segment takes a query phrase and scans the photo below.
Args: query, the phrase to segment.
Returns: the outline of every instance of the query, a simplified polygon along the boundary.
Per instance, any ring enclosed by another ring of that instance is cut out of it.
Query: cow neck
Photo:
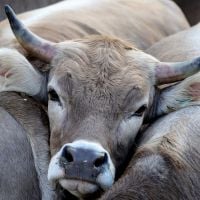
[[[148,113],[145,117],[144,121],[145,125],[147,123],[149,123],[155,120],[158,116],[157,114],[159,102],[160,100],[161,89],[157,87],[156,86],[154,91],[152,103],[148,111]]]

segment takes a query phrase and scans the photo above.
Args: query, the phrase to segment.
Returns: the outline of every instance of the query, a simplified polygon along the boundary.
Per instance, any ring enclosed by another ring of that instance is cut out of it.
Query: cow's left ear
[[[47,81],[45,75],[44,75],[33,67],[24,56],[15,50],[11,49],[3,48],[1,49],[0,50],[0,92],[7,91],[11,91],[22,92],[27,94],[39,100],[45,101],[46,97],[46,87]]]
[[[159,96],[159,100],[157,105],[157,109],[156,116],[158,116],[169,113],[173,111],[178,110],[185,107],[195,105],[200,105],[200,72],[190,77],[189,77],[182,81],[174,85],[161,90],[161,92]]]

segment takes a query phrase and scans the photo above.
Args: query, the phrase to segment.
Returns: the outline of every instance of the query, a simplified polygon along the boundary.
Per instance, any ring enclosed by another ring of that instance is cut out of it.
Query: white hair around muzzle
[[[71,143],[65,144],[52,158],[49,165],[48,176],[49,181],[54,182],[59,182],[63,188],[67,190],[76,196],[80,197],[82,195],[93,193],[97,191],[99,187],[104,190],[108,189],[113,185],[115,177],[115,167],[108,152],[98,143],[84,140],[78,140]],[[63,149],[67,146],[74,148],[77,148],[93,150],[96,152],[101,152],[106,153],[108,157],[108,161],[106,166],[104,170],[97,176],[95,184],[82,180],[78,180],[66,179],[64,174],[68,172],[59,164]]]

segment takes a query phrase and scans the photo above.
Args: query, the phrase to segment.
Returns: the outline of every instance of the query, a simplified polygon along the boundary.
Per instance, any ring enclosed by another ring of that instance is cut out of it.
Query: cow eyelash
[[[141,117],[144,113],[146,110],[147,106],[145,105],[141,106],[134,114],[134,116],[138,116]]]
[[[48,96],[49,100],[57,102],[60,102],[60,99],[58,95],[54,89],[50,89],[48,93]]]
[[[140,107],[137,111],[132,114],[129,118],[137,116],[135,117],[142,117],[147,108],[147,107],[148,106],[144,105]]]

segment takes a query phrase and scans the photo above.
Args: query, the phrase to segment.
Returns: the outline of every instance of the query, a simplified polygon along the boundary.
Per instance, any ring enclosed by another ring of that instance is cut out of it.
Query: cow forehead
[[[152,58],[133,47],[127,45],[127,44],[116,39],[104,38],[100,37],[92,40],[86,39],[79,41],[68,42],[61,45],[59,53],[52,63],[53,67],[50,74],[50,84],[56,84],[62,90],[66,89],[65,85],[69,84],[69,79],[72,79],[74,84],[78,84],[79,86],[83,86],[87,89],[94,90],[106,93],[114,93],[118,90],[129,90],[133,87],[140,89],[142,93],[146,93],[152,80],[152,74],[153,68],[149,67],[148,63],[156,62]]]

